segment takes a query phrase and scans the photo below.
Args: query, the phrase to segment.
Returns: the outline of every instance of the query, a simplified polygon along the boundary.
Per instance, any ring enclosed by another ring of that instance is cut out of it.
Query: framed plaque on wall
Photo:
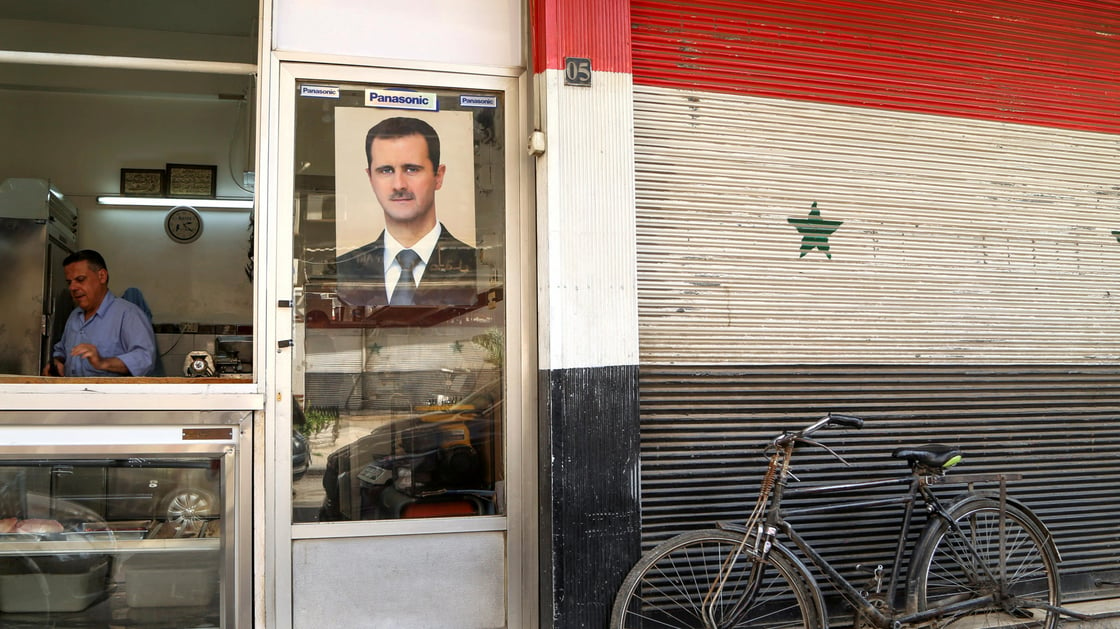
[[[121,168],[120,173],[120,186],[119,191],[122,196],[162,196],[165,192],[165,170],[155,169],[143,169]]]
[[[166,164],[167,178],[167,195],[173,197],[187,197],[214,198],[216,194],[216,165],[211,165]]]

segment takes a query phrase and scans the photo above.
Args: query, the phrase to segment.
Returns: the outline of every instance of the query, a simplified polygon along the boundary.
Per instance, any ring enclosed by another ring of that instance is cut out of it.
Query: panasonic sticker
[[[497,96],[489,95],[490,96],[476,95],[460,95],[460,107],[472,107],[493,108],[497,108]]]
[[[336,87],[309,85],[300,85],[300,96],[319,98],[332,98],[336,99],[340,97],[340,90]]]
[[[367,89],[366,94],[365,105],[371,107],[390,108],[416,110],[438,111],[438,102],[436,94],[411,91]]]

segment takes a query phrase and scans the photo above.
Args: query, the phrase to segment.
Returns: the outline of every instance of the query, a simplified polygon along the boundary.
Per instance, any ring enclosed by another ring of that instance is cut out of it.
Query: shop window
[[[60,11],[54,3],[6,3],[0,10],[0,46],[6,54],[0,64],[0,131],[5,150],[0,157],[0,262],[6,271],[5,295],[0,315],[0,385],[56,382],[41,377],[75,305],[67,289],[63,259],[78,250],[96,250],[107,262],[108,289],[122,301],[133,301],[149,323],[156,342],[152,360],[130,360],[138,375],[192,382],[209,375],[215,383],[253,380],[253,282],[254,142],[258,4],[255,0],[206,1],[181,11],[172,7],[100,6],[98,11]],[[88,360],[76,360],[74,377],[116,377],[112,369],[93,369]]]
[[[376,85],[329,85],[307,82],[296,84],[294,165],[295,353],[293,395],[296,402],[294,452],[309,450],[311,473],[299,475],[304,463],[295,455],[294,521],[301,522],[485,515],[503,513],[504,342],[507,322],[504,298],[505,168],[505,105],[503,93]]]

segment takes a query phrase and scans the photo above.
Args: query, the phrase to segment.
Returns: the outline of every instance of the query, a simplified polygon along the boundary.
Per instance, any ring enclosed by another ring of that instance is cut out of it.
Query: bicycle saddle
[[[958,447],[935,444],[927,444],[918,447],[904,448],[898,448],[892,453],[892,457],[904,459],[912,463],[918,463],[927,467],[940,469],[950,467],[960,461],[961,452]]]

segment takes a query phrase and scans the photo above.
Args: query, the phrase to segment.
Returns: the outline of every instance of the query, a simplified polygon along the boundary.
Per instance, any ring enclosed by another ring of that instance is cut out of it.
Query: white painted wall
[[[371,2],[364,0],[275,0],[275,46],[278,50],[440,63],[509,67],[522,66],[522,2],[518,0],[417,0],[401,3]]]
[[[205,228],[199,240],[187,245],[173,243],[164,233],[163,220],[168,209],[115,209],[96,205],[96,195],[118,193],[120,167],[162,168],[168,163],[214,164],[218,166],[218,196],[250,196],[235,184],[229,167],[239,176],[247,166],[244,132],[244,108],[238,102],[210,97],[111,96],[83,91],[42,91],[0,90],[0,177],[39,177],[49,179],[79,207],[78,246],[100,250],[109,264],[112,288],[118,295],[129,286],[141,287],[151,307],[156,323],[192,322],[234,324],[252,324],[252,289],[242,269],[247,262],[249,212],[201,211]]]
[[[545,93],[542,128],[547,136],[547,150],[537,161],[538,293],[539,307],[548,313],[541,317],[540,361],[553,370],[638,364],[637,296],[635,270],[634,164],[632,82],[628,73],[597,72],[595,89],[564,87],[562,70],[548,70],[537,77]]]

